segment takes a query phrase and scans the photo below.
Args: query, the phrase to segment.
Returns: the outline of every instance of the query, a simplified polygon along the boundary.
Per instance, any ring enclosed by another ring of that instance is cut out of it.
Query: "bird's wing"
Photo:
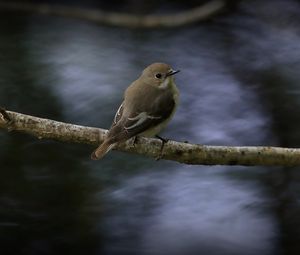
[[[156,126],[162,122],[172,114],[175,104],[174,100],[172,95],[166,94],[167,95],[162,95],[155,100],[150,107],[146,104],[141,107],[141,104],[138,110],[134,111],[128,116],[123,116],[123,108],[124,102],[122,103],[115,116],[113,124],[109,132],[108,137],[113,141],[124,141],[141,133]]]
[[[141,112],[131,117],[128,117],[125,123],[124,124],[124,129],[128,132],[133,134],[133,136],[146,130],[157,125],[161,122],[163,121],[163,117],[160,115],[152,115],[151,113],[145,112]]]

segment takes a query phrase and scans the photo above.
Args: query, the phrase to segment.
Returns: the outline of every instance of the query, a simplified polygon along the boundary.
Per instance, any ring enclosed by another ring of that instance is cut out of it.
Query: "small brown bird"
[[[168,64],[162,63],[153,63],[144,70],[139,78],[130,85],[126,90],[124,96],[124,100],[120,106],[116,113],[111,127],[106,137],[101,145],[92,153],[91,158],[94,160],[100,159],[108,152],[120,143],[124,142],[129,139],[138,135],[152,137],[158,134],[166,125],[170,120],[175,112],[178,101],[179,93],[174,80],[173,75],[180,71],[174,71]]]

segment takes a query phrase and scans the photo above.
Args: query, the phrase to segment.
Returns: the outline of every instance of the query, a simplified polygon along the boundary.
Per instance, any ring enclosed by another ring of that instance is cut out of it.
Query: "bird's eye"
[[[162,77],[162,74],[160,73],[158,73],[154,76],[159,79]]]

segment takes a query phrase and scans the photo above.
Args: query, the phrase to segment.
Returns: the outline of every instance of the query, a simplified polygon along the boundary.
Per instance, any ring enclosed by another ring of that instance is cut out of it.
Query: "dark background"
[[[181,103],[173,120],[162,135],[175,140],[214,145],[263,145],[293,147],[300,147],[300,2],[291,0],[232,1],[226,10],[208,21],[187,26],[169,29],[131,29],[98,25],[80,20],[0,10],[0,106],[15,111],[42,117],[84,125],[108,128],[121,100],[123,91],[149,63],[159,61],[168,63],[182,72],[175,77],[181,93]],[[299,168],[219,166],[210,167],[181,165],[175,162],[160,161],[113,151],[102,160],[95,162],[88,159],[93,147],[86,145],[66,144],[52,141],[40,140],[25,134],[9,133],[3,130],[0,134],[0,254],[102,254],[106,255],[141,254],[187,254],[236,255],[300,254]],[[79,1],[30,1],[36,3],[45,2],[134,13],[173,13],[199,5],[199,1]]]

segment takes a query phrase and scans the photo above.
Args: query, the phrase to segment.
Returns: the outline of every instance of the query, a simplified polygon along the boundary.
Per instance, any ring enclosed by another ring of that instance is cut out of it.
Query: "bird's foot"
[[[161,140],[162,142],[160,150],[160,154],[154,159],[158,161],[159,160],[163,157],[163,151],[165,143],[166,143],[170,140],[169,139],[163,138],[157,135],[155,137]]]
[[[138,136],[134,136],[136,137],[133,137],[131,143],[131,147],[134,147],[138,141]]]

